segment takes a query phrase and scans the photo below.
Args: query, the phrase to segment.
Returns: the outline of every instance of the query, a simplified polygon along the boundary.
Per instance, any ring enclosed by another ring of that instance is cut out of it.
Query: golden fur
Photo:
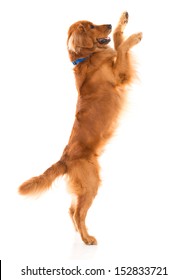
[[[64,150],[63,154],[59,161],[53,165],[38,177],[34,177],[22,184],[19,188],[19,193],[23,195],[30,195],[42,192],[50,187],[55,178],[61,175],[67,174],[68,179],[69,191],[72,195],[72,203],[69,211],[76,230],[79,231],[83,241],[87,244],[97,244],[95,237],[89,235],[85,225],[85,220],[87,212],[93,201],[97,193],[100,182],[98,158],[101,153],[104,146],[112,135],[116,127],[118,118],[123,107],[126,93],[126,86],[132,82],[135,72],[131,59],[130,49],[140,41],[142,37],[142,33],[133,34],[129,38],[125,40],[123,35],[123,31],[128,20],[128,13],[124,12],[121,16],[113,35],[114,45],[114,49],[108,46],[110,40],[108,36],[111,31],[111,25],[96,25],[87,21],[78,21],[69,28],[67,44],[70,60],[74,61],[80,58],[86,58],[74,67],[74,71],[78,96],[75,120],[68,144]]]

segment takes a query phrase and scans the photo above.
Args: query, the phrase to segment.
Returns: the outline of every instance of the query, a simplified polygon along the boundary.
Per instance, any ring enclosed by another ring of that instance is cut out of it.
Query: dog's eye
[[[94,29],[94,25],[90,25],[90,28],[93,29]]]

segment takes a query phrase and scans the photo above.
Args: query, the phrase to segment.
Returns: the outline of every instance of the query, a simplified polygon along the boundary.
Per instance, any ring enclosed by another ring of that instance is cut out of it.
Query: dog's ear
[[[86,32],[85,28],[84,28],[83,24],[79,24],[78,28],[77,29],[81,32]]]
[[[80,48],[92,48],[93,46],[93,40],[87,33],[83,25],[81,24],[80,24],[75,31],[73,31],[68,40],[67,45],[68,45],[68,49],[73,51],[77,53]]]

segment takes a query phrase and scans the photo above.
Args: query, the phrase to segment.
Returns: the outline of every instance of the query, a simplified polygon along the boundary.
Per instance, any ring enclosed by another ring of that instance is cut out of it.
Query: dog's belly
[[[103,91],[102,86],[101,89],[97,90],[97,94],[93,93],[94,97],[93,99],[92,92],[89,93],[90,96],[80,96],[78,100],[76,116],[74,124],[66,152],[67,152],[69,158],[71,159],[80,158],[87,155],[89,158],[90,154],[99,154],[103,147],[113,134],[118,123],[118,119],[124,102],[124,93],[118,91],[117,89],[113,88],[107,91]]]

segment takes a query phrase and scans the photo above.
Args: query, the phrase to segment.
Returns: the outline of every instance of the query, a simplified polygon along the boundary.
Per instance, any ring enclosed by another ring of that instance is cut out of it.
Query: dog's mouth
[[[112,40],[108,37],[104,37],[106,38],[98,38],[97,40],[99,44],[107,44]]]

